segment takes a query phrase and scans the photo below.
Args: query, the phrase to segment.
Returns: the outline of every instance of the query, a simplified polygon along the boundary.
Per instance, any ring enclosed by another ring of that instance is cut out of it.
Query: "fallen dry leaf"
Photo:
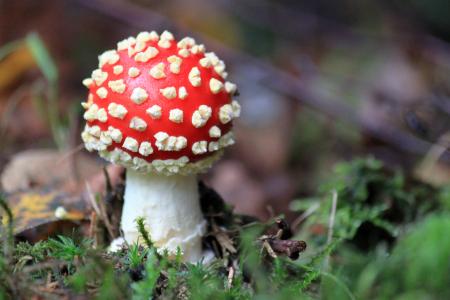
[[[29,229],[45,224],[63,220],[74,221],[78,221],[82,220],[87,216],[86,211],[87,208],[85,202],[80,198],[76,199],[72,199],[65,194],[53,192],[47,192],[32,190],[29,191],[17,192],[13,194],[7,195],[8,203],[13,215],[14,225],[14,233],[19,234]],[[57,211],[63,209],[64,209],[64,213],[58,215]],[[8,218],[3,218],[2,221],[5,225]]]
[[[15,82],[26,72],[32,68],[34,68],[36,65],[35,61],[28,47],[24,43],[24,45],[18,48],[9,55],[0,61],[0,92]]]
[[[31,150],[22,152],[13,157],[1,175],[1,183],[6,194],[7,201],[12,211],[14,220],[14,234],[23,236],[28,240],[36,240],[54,233],[59,233],[63,230],[71,230],[76,226],[73,222],[88,220],[92,208],[86,196],[86,181],[89,185],[92,195],[100,194],[105,195],[107,185],[104,172],[100,162],[82,153],[63,153],[55,150],[45,149]],[[123,168],[110,164],[106,169],[112,186],[116,186],[121,179]],[[4,217],[3,222],[7,221]]]

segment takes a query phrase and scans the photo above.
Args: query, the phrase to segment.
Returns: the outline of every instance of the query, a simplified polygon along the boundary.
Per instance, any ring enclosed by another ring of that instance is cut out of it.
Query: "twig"
[[[328,246],[331,244],[334,230],[335,217],[338,198],[337,190],[333,190],[332,193],[332,205],[329,220],[328,228],[327,245]],[[324,269],[327,270],[329,269],[329,261],[330,255],[327,255],[324,260]]]
[[[102,170],[105,178],[106,188],[106,192],[110,194],[110,192],[111,194],[113,189],[112,187],[111,180],[108,172],[105,166],[104,168],[103,166]]]
[[[333,236],[335,218],[336,210],[337,205],[338,195],[336,190],[333,190],[332,193],[332,204],[329,221],[328,231],[327,244],[330,244],[332,240],[332,234]]]
[[[232,265],[229,269],[227,280],[227,288],[230,289],[231,289],[234,276],[235,272],[234,268]]]
[[[100,210],[95,200],[95,198],[93,194],[92,190],[89,183],[86,181],[85,183],[87,195],[88,195],[88,199],[90,202],[90,203],[94,210],[97,214],[98,215],[100,215]]]
[[[107,215],[106,212],[105,208],[102,202],[97,203],[97,202],[90,186],[88,182],[86,182],[86,190],[88,195],[88,199],[89,199],[92,206],[96,212],[98,216],[103,222],[106,228],[111,239],[112,240],[116,237],[114,233],[114,231]]]
[[[283,240],[285,240],[290,239],[293,235],[293,233],[290,225],[282,218],[278,218],[275,222],[276,222],[277,226],[279,229],[276,235],[276,238]]]
[[[92,210],[90,218],[90,223],[89,227],[88,236],[89,238],[94,240],[93,248],[95,249],[97,247],[98,243],[97,234],[96,235],[97,227],[97,214],[94,210],[93,212]]]
[[[64,154],[60,159],[56,161],[56,165],[60,164],[61,163],[65,160],[70,158],[70,157],[74,155],[78,152],[82,150],[84,148],[84,144],[80,144],[75,147],[67,151]]]
[[[320,207],[320,203],[315,203],[312,205],[297,218],[293,221],[291,227],[294,232],[295,232],[299,225],[310,216]]]
[[[95,229],[96,217],[97,215],[95,211],[92,211],[91,214],[90,219],[90,223],[88,236],[89,238],[93,238]]]
[[[430,149],[423,160],[423,161],[420,165],[419,170],[422,169],[424,170],[424,174],[430,174],[431,171],[432,173],[433,166],[438,162],[440,158],[444,153],[450,149],[450,131],[442,135],[438,140]]]
[[[267,240],[264,240],[262,246],[263,244],[263,249],[265,249],[269,255],[273,258],[277,258],[277,255],[276,254]]]

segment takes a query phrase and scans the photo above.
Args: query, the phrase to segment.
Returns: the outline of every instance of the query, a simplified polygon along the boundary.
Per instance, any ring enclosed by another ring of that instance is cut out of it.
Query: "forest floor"
[[[320,187],[318,197],[295,200],[290,207],[300,215],[291,225],[280,216],[274,216],[270,221],[262,223],[255,218],[234,214],[215,191],[200,183],[202,209],[208,222],[208,231],[204,239],[204,247],[214,252],[216,259],[208,264],[183,263],[181,252],[174,257],[155,248],[142,220],[137,220],[136,225],[142,235],[141,243],[125,246],[120,252],[112,253],[106,251],[107,246],[118,230],[116,223],[110,219],[115,213],[106,213],[120,206],[123,192],[123,184],[106,185],[106,191],[97,195],[98,215],[95,211],[87,221],[75,221],[71,234],[45,238],[35,243],[20,241],[24,234],[15,235],[13,214],[6,201],[8,195],[3,196],[0,203],[4,214],[1,230],[0,275],[0,299],[265,299],[444,299],[450,296],[449,282],[450,242],[446,237],[450,229],[450,188],[437,189],[423,183],[410,181],[400,172],[390,172],[377,160],[366,158],[338,165],[329,180]]]

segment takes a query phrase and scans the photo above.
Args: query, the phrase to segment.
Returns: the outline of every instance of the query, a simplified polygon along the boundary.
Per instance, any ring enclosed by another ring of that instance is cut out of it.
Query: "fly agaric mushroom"
[[[164,31],[160,36],[153,31],[139,33],[136,38],[130,37],[118,43],[116,50],[109,50],[99,56],[99,68],[92,72],[92,77],[82,81],[89,89],[88,101],[81,104],[86,109],[84,116],[87,123],[81,136],[88,151],[98,150],[100,156],[109,161],[126,167],[127,171],[121,226],[125,240],[129,243],[137,242],[139,234],[135,222],[136,218],[143,217],[155,245],[174,254],[180,247],[186,261],[199,261],[202,256],[201,238],[205,231],[206,223],[200,210],[197,173],[207,170],[222,154],[225,147],[234,144],[232,129],[232,120],[240,115],[240,106],[232,97],[236,91],[236,85],[226,81],[225,64],[213,52],[205,53],[204,45],[196,43],[193,38],[186,37],[177,42],[169,31]]]

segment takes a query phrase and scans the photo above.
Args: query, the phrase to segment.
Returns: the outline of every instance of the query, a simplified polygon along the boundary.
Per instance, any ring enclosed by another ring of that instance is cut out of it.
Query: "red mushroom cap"
[[[223,81],[227,76],[224,63],[213,52],[205,53],[204,45],[197,45],[192,38],[187,37],[177,42],[169,31],[165,31],[160,36],[155,32],[140,32],[136,38],[131,37],[118,43],[117,50],[109,50],[99,56],[99,68],[93,71],[92,77],[82,81],[89,89],[88,101],[82,104],[85,109],[84,117],[87,123],[82,135],[85,146],[89,151],[97,150],[101,156],[108,160],[137,170],[167,174],[186,174],[199,172],[209,167],[221,154],[223,148],[234,143],[231,128],[233,119],[240,115],[240,105],[231,98],[236,93],[236,85]]]

